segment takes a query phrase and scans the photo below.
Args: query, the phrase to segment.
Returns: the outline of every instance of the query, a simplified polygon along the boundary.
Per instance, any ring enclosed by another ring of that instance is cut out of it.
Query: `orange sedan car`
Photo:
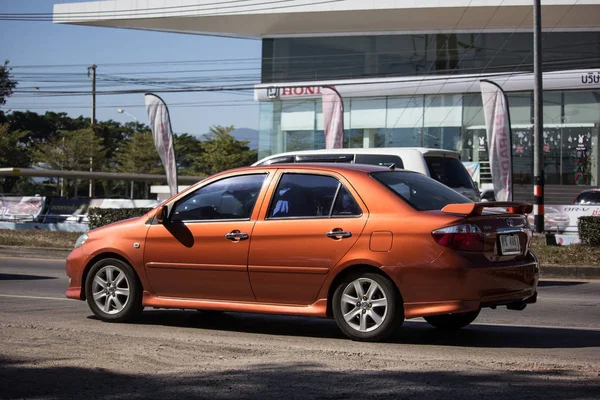
[[[133,319],[146,307],[230,311],[324,317],[334,318],[342,331],[354,340],[374,341],[386,339],[408,318],[424,317],[431,325],[444,329],[458,329],[473,322],[483,307],[505,306],[519,311],[537,298],[538,260],[530,250],[531,233],[525,214],[531,211],[531,205],[497,202],[475,203],[436,181],[417,173],[367,165],[313,164],[280,165],[242,168],[221,173],[206,179],[172,198],[145,215],[93,230],[79,238],[67,261],[67,273],[71,280],[66,297],[87,301],[93,313],[102,320],[119,322]]]

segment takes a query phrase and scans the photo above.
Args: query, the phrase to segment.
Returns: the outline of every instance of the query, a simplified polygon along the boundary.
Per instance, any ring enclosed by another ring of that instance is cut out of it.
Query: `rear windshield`
[[[471,200],[463,196],[446,186],[430,178],[420,174],[400,171],[384,171],[382,172],[372,172],[371,176],[389,188],[415,209],[421,211],[436,210],[440,210],[448,204],[461,203],[471,203]]]
[[[600,204],[600,191],[598,192],[587,192],[581,193],[578,197],[576,201],[576,204]]]
[[[475,189],[471,178],[465,167],[460,160],[454,158],[438,157],[431,157],[425,156],[425,160],[432,178],[452,188],[458,188]]]

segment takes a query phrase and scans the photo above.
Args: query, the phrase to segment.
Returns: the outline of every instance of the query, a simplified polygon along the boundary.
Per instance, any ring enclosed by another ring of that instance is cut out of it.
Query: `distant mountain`
[[[249,141],[248,145],[250,149],[258,149],[258,136],[259,132],[257,130],[248,128],[239,128],[232,131],[232,135],[236,137],[237,140],[244,141]]]

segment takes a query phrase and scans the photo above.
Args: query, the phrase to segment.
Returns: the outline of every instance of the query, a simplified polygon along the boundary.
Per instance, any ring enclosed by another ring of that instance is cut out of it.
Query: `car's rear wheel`
[[[381,341],[393,334],[402,324],[404,317],[402,302],[394,284],[388,277],[375,273],[355,273],[348,276],[340,282],[333,295],[332,311],[337,324],[344,334],[354,340],[365,341]]]
[[[431,325],[437,328],[445,330],[457,330],[466,326],[470,324],[479,316],[480,310],[476,310],[471,312],[439,315],[423,317]]]
[[[139,315],[142,310],[142,289],[134,272],[131,266],[120,260],[111,258],[106,258],[95,263],[90,270],[86,279],[86,296],[88,304],[93,313],[99,318],[104,321],[115,322],[123,322],[131,320]]]

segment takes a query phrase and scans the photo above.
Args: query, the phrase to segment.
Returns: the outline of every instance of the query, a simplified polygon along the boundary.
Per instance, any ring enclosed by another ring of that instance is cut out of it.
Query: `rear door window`
[[[455,158],[429,156],[425,156],[425,160],[429,170],[431,178],[448,186],[455,189],[460,188],[475,189],[471,178],[461,161]]]
[[[436,210],[440,210],[448,204],[463,203],[471,203],[472,201],[446,186],[418,173],[407,172],[403,171],[385,171],[383,172],[372,172],[371,176],[386,186],[410,205],[417,210],[421,211]]]
[[[396,168],[403,169],[404,167],[402,159],[398,156],[394,155],[378,154],[357,154],[355,160],[355,164],[363,164],[383,166],[388,167],[394,165]]]
[[[282,177],[276,189],[268,214],[269,218],[322,218],[352,216],[362,215],[362,211],[352,196],[336,178],[330,176],[309,174],[286,173]]]

